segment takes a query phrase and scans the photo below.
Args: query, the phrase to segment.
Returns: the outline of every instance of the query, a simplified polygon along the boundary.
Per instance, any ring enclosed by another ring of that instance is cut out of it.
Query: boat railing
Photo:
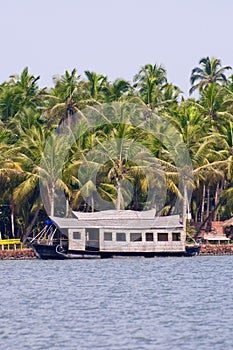
[[[51,245],[59,243],[62,241],[66,241],[69,239],[59,238],[55,238],[55,234],[57,233],[57,228],[55,228],[55,230],[53,225],[46,225],[35,237],[30,240],[30,244],[34,243]]]

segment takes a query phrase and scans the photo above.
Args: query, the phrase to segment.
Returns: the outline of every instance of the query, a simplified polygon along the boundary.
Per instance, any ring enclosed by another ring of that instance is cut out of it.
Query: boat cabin
[[[63,234],[67,236],[68,240],[68,251],[73,253],[78,252],[99,252],[103,255],[106,254],[139,255],[160,253],[170,254],[177,254],[185,252],[185,242],[186,238],[178,215],[162,217],[155,217],[155,210],[138,212],[129,210],[110,210],[101,212],[89,213],[73,212],[74,218],[69,218],[51,217],[51,219]]]

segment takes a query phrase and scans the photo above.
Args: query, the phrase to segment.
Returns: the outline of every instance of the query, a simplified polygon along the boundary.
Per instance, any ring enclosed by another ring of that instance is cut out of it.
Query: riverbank
[[[0,250],[0,260],[22,260],[31,259],[35,259],[37,258],[34,252],[31,248],[27,248],[27,249],[7,250]]]
[[[233,244],[222,244],[218,245],[210,244],[202,244],[201,247],[200,255],[233,255]]]
[[[7,250],[0,250],[0,260],[20,260],[33,259],[37,259],[37,257],[32,249],[28,248],[29,249]],[[219,255],[219,256],[224,255],[233,255],[233,244],[223,244],[219,245],[207,244],[202,244],[201,247],[200,255],[204,256]]]

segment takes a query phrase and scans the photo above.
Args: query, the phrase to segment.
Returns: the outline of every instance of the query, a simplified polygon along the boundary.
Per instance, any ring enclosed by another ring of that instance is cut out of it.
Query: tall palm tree
[[[223,156],[218,152],[216,147],[222,142],[221,136],[217,131],[211,130],[210,125],[209,117],[200,112],[199,106],[191,101],[184,101],[180,106],[177,112],[171,115],[167,114],[166,117],[176,128],[180,134],[189,154],[191,160],[194,178],[191,184],[194,191],[191,204],[192,210],[193,218],[197,219],[198,216],[196,212],[201,206],[200,188],[203,187],[203,191],[205,191],[205,184],[209,183],[211,179],[217,178],[221,178],[223,174],[219,169],[224,160]]]
[[[210,123],[209,127],[215,128],[217,131],[221,123],[225,123],[226,120],[232,117],[227,111],[225,99],[226,93],[226,89],[220,86],[216,83],[212,83],[203,90],[200,95],[200,99],[197,101],[195,101],[195,104],[198,108],[200,113],[207,117],[208,117]]]
[[[191,75],[190,81],[192,86],[189,92],[191,94],[197,89],[200,91],[202,91],[211,84],[215,82],[220,84],[222,83],[226,83],[227,81],[226,74],[225,76],[225,71],[231,69],[231,68],[232,67],[228,66],[221,67],[221,61],[218,59],[214,57],[210,59],[208,55],[207,57],[201,59],[199,62],[200,67],[196,67],[192,70]]]
[[[153,109],[161,96],[161,90],[167,82],[166,71],[162,65],[157,65],[147,64],[142,67],[139,71],[134,77],[134,86],[138,89],[139,93],[142,97],[144,102],[151,108]]]
[[[127,93],[129,93],[131,89],[130,83],[127,81],[123,79],[116,79],[113,83],[107,82],[103,88],[103,92],[105,96],[105,102],[111,102],[120,100],[123,97],[127,97]]]
[[[21,117],[25,110],[29,109],[35,113],[42,113],[43,108],[46,103],[47,92],[45,88],[41,90],[38,85],[39,76],[36,77],[28,72],[27,66],[23,71],[20,76],[16,75],[11,76],[10,81],[3,83],[0,87],[0,118],[5,124],[9,124],[10,122],[19,120],[21,123]]]
[[[48,107],[48,118],[51,122],[48,124],[57,124],[57,121],[61,122],[66,119],[71,120],[74,113],[79,110],[78,103],[80,91],[83,88],[79,85],[79,81],[81,76],[77,74],[77,70],[73,68],[72,72],[66,71],[64,75],[59,79],[55,80],[55,87],[51,89],[50,94],[51,92],[50,104]]]
[[[25,67],[23,71],[20,76],[14,75],[10,76],[11,80],[11,85],[14,85],[18,87],[20,92],[21,90],[22,105],[26,104],[31,106],[35,106],[38,104],[39,100],[39,96],[41,96],[41,92],[37,83],[40,78],[40,76],[35,77],[34,75],[30,74],[29,75],[28,67]]]
[[[9,83],[3,83],[0,88],[0,118],[4,123],[8,123],[11,118],[15,116],[18,111],[19,107],[19,105],[21,101],[19,97],[18,90],[15,86],[10,85]]]
[[[5,135],[5,143],[3,139],[0,146],[0,177],[1,197],[0,201],[3,202],[0,204],[9,205],[10,209],[11,233],[13,238],[15,235],[15,204],[13,196],[13,191],[22,180],[23,176],[22,168],[20,163],[16,161],[12,158],[12,150],[14,147],[14,145],[7,142],[9,135],[0,133],[4,137]]]
[[[101,74],[97,74],[97,73],[86,70],[85,73],[86,76],[88,80],[88,85],[90,93],[91,98],[92,98],[96,101],[100,98],[102,97],[103,88],[105,84],[107,81],[107,77]]]
[[[21,165],[21,180],[14,189],[13,194],[13,198],[17,213],[23,217],[23,236],[22,238],[23,242],[30,233],[32,228],[35,223],[41,208],[41,203],[39,191],[39,166],[48,133],[46,133],[41,125],[37,123],[31,126],[31,128],[19,129],[20,137],[18,143],[12,149],[11,156],[14,161]]]

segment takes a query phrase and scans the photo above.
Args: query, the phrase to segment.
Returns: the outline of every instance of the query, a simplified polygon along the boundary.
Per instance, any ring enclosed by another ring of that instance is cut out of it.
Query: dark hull
[[[98,251],[71,251],[61,250],[59,245],[54,245],[36,244],[32,244],[32,247],[36,254],[38,258],[45,260],[50,259],[57,259],[61,260],[70,259],[80,259],[87,258],[85,259],[96,258],[101,258],[101,257]]]
[[[61,260],[68,259],[96,259],[128,257],[145,257],[149,258],[156,257],[167,257],[171,256],[175,257],[182,256],[194,256],[199,254],[200,250],[199,246],[190,247],[190,246],[186,248],[186,251],[182,252],[179,251],[175,252],[111,252],[89,251],[66,251],[61,250],[59,245],[55,245],[37,244],[35,242],[32,246],[38,258],[43,259],[43,260],[48,259],[57,259]]]
[[[186,256],[194,256],[199,255],[201,247],[200,245],[194,245],[192,246],[186,246]]]
[[[63,260],[66,258],[62,255],[57,253],[57,246],[53,245],[35,244],[37,243],[31,245],[38,258],[43,259],[58,259]]]

